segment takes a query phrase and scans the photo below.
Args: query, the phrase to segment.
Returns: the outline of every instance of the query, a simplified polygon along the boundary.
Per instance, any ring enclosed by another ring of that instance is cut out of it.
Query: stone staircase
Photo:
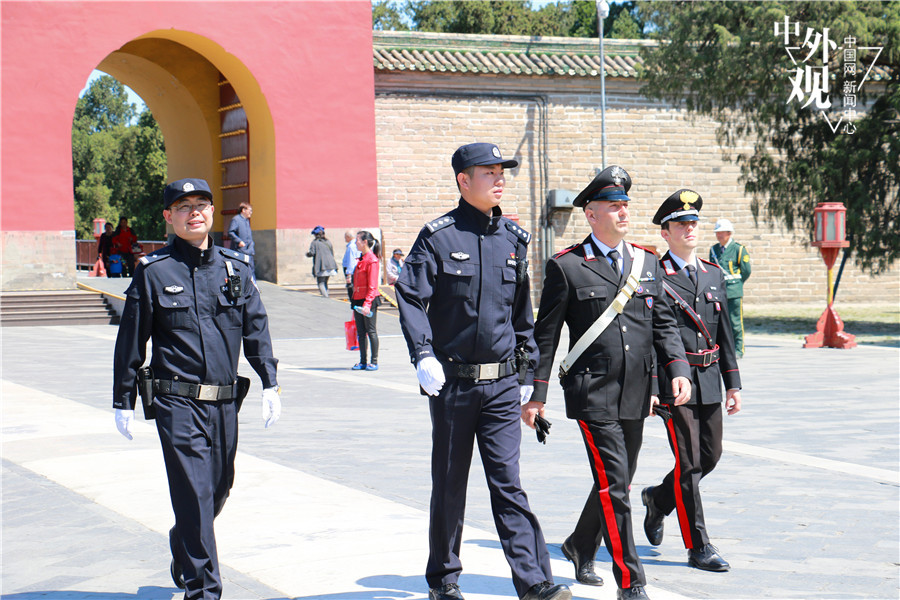
[[[119,317],[102,294],[78,290],[64,290],[62,291],[41,291],[7,292],[0,293],[0,326],[71,325],[104,324],[118,324]]]

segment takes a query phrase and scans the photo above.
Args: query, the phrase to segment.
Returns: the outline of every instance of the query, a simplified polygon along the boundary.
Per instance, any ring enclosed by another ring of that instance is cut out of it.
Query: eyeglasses
[[[204,201],[196,204],[184,203],[173,208],[172,210],[180,214],[190,214],[195,211],[200,212],[204,212],[212,206],[212,202]]]

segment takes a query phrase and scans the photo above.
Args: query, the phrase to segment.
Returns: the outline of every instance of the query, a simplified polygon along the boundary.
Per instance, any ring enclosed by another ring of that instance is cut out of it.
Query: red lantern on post
[[[846,209],[841,202],[827,202],[818,204],[815,210],[815,239],[812,245],[819,248],[827,269],[827,307],[817,322],[816,332],[805,337],[804,348],[828,347],[845,349],[855,347],[855,336],[843,332],[843,323],[833,307],[833,267],[841,248],[849,247],[849,243],[846,239]]]
[[[93,220],[93,235],[97,241],[100,237],[103,234],[106,222],[105,218],[97,218]]]

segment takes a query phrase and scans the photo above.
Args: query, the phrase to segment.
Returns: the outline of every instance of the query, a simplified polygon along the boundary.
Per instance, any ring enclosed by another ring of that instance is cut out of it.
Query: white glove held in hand
[[[134,439],[131,431],[134,418],[134,410],[115,409],[115,423],[119,432],[129,440]]]
[[[276,387],[264,389],[262,393],[262,416],[264,423],[264,427],[268,428],[276,423],[280,417],[281,409],[281,400]]]
[[[519,389],[520,393],[520,404],[523,405],[529,402],[534,390],[534,385],[521,385]]]
[[[445,381],[444,371],[442,366],[436,358],[430,356],[424,358],[417,363],[417,378],[423,390],[430,396],[437,396]]]

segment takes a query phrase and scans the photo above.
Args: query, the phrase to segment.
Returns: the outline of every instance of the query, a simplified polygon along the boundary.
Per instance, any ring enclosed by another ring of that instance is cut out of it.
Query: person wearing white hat
[[[730,220],[723,218],[717,221],[713,230],[718,241],[710,250],[710,260],[720,266],[725,274],[728,311],[731,323],[737,356],[742,357],[744,353],[743,332],[744,334],[742,301],[743,297],[743,284],[751,275],[751,262],[746,247],[736,242],[732,239],[734,227]]]

